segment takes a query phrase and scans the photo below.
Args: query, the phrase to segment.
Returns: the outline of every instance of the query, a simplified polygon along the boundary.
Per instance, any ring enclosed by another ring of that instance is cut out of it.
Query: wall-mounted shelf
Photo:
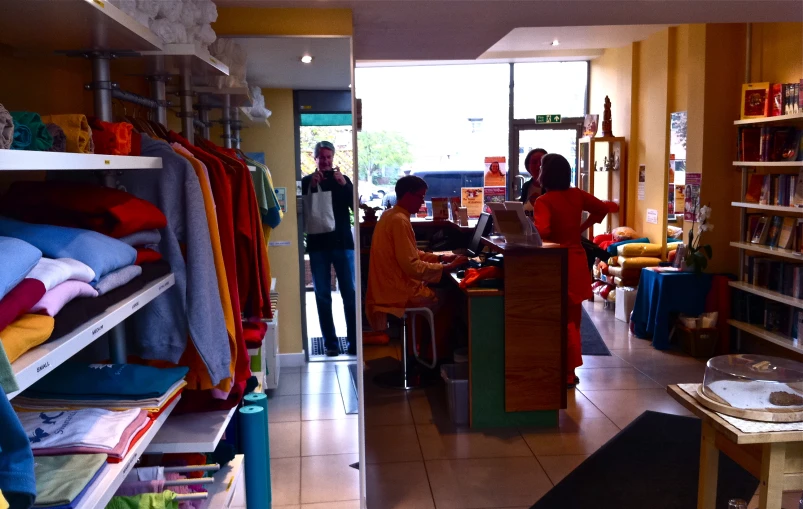
[[[803,299],[799,299],[760,287],[743,282],[732,281],[729,282],[729,286],[778,302],[798,308],[803,309]]]
[[[797,113],[799,114],[784,115],[769,117],[765,117],[753,119],[749,119],[741,120],[734,121],[734,125],[746,125],[759,124],[780,122],[787,121],[803,121],[803,113]]]
[[[731,319],[727,322],[732,326],[738,329],[792,351],[799,354],[803,354],[803,347],[796,341],[786,336],[776,333],[768,331],[762,327],[757,326],[736,320]]]
[[[237,407],[228,410],[207,412],[179,415],[171,417],[165,424],[147,448],[147,453],[210,453],[214,451],[221,439]]]
[[[114,464],[106,464],[105,469],[100,476],[89,488],[76,509],[96,509],[106,507],[109,502],[132,469],[137,463],[150,442],[154,438],[170,415],[180,399],[179,395],[174,401],[167,406],[140,439],[128,453],[122,462]]]
[[[161,50],[163,45],[159,37],[147,27],[105,0],[67,0],[47,1],[23,0],[3,2],[2,13],[0,17],[0,43],[16,48],[54,51],[107,50],[148,51]]]
[[[51,152],[28,151],[18,150],[0,150],[0,171],[19,171],[42,170],[54,171],[63,170],[121,170],[158,169],[162,168],[162,160],[158,157],[123,156],[117,156],[98,154],[86,154]]]
[[[763,245],[755,244],[744,242],[731,242],[730,246],[750,251],[797,260],[799,261],[803,261],[803,253],[799,253],[792,250],[786,249],[773,248]]]
[[[219,470],[214,476],[215,482],[211,485],[207,485],[208,498],[204,500],[201,509],[227,509],[235,506],[234,496],[236,491],[238,494],[238,504],[242,499],[242,504],[235,507],[245,507],[245,484],[243,480],[244,474],[244,455],[235,455],[233,460],[227,465]]]
[[[59,366],[85,347],[93,342],[171,287],[176,283],[173,274],[169,274],[153,282],[140,291],[110,307],[102,314],[80,326],[72,332],[54,341],[45,343],[25,353],[12,363],[12,368],[20,390],[9,394],[9,399],[14,397]]]
[[[165,69],[168,73],[179,74],[184,65],[189,64],[193,76],[229,76],[229,69],[227,65],[212,56],[207,49],[195,44],[165,44],[162,50],[152,51],[143,51],[141,54],[147,57],[163,57]]]
[[[734,161],[732,166],[739,167],[803,167],[803,161],[785,161],[767,162],[745,161]]]
[[[740,208],[781,212],[792,214],[803,214],[803,208],[797,207],[780,206],[770,205],[763,205],[755,203],[745,202],[732,202],[730,206]]]

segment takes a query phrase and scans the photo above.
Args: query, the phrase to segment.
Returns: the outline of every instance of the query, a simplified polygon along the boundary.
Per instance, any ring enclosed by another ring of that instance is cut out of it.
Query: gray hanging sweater
[[[167,227],[162,230],[158,250],[171,267],[176,280],[176,285],[129,318],[136,332],[129,340],[129,349],[132,354],[148,359],[159,359],[177,363],[185,349],[188,333],[208,370],[213,385],[230,376],[229,367],[231,358],[225,321],[219,294],[212,249],[200,183],[190,163],[170,147],[166,142],[154,140],[143,134],[141,156],[162,157],[163,169],[136,170],[124,172],[120,180],[128,192],[159,207],[167,218]],[[182,243],[186,249],[186,262],[181,249]]]

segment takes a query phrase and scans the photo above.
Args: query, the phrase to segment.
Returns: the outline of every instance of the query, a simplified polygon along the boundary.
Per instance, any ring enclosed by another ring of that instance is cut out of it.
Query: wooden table
[[[745,433],[734,427],[717,414],[700,405],[695,398],[676,385],[671,385],[666,388],[669,395],[702,420],[702,428],[697,509],[714,509],[716,500],[719,452],[723,452],[753,475],[760,480],[759,493],[759,509],[781,509],[782,494],[784,490],[803,490],[803,431],[781,432]]]

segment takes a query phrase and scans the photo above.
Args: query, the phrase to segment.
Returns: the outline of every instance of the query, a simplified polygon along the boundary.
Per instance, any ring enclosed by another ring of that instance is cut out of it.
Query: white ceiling
[[[670,25],[690,23],[733,23],[785,21],[803,21],[802,0],[325,0],[215,0],[219,6],[237,5],[266,7],[327,8],[343,7],[352,9],[354,22],[354,50],[357,61],[418,60],[476,60],[514,29],[525,27],[577,27],[613,25]],[[603,30],[615,33],[620,28],[611,26]]]
[[[234,39],[240,44],[247,54],[247,80],[250,86],[258,86],[264,88],[289,88],[298,90],[323,89],[327,90],[348,89],[351,82],[351,40],[347,37],[239,37]],[[306,53],[314,57],[312,64],[303,64],[298,59]]]

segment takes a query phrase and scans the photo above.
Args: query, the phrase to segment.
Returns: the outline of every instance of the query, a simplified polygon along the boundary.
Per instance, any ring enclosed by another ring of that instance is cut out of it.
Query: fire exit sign
[[[536,115],[536,124],[549,123],[561,123],[561,115],[556,115]]]

